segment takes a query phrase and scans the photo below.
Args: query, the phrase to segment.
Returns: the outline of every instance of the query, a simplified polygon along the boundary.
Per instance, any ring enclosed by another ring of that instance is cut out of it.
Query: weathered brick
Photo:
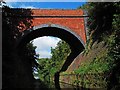
[[[82,39],[85,44],[86,42],[86,34],[84,24],[84,19],[83,17],[79,17],[79,16],[83,16],[83,11],[81,9],[77,10],[70,10],[54,9],[33,9],[31,10],[33,14],[32,13],[33,18],[32,22],[33,22],[31,26],[36,26],[44,24],[55,24],[60,26],[65,27],[69,29],[77,35]],[[21,32],[27,29],[24,25],[22,21],[18,27],[20,32]]]
[[[50,24],[55,24],[68,28],[81,37],[85,44],[86,42],[86,36],[84,24],[84,18],[76,18],[76,16],[83,16],[83,11],[81,10],[65,10],[53,9],[47,10],[49,9],[34,9],[32,10],[33,14],[32,16],[73,16],[72,18],[68,17],[64,18],[66,17],[62,18],[58,17],[53,18],[49,17],[44,18],[46,17],[43,18],[41,17],[35,17],[33,20],[33,26],[41,25],[43,24],[47,24],[52,23]]]

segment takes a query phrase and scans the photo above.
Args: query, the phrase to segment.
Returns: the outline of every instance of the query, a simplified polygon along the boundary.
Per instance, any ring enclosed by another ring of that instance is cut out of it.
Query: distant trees
[[[66,42],[61,40],[62,41],[59,41],[56,48],[55,49],[51,48],[52,59],[51,57],[52,65],[52,66],[57,69],[54,71],[58,71],[62,68],[59,67],[62,67],[63,64],[69,55],[71,51],[69,46]]]
[[[60,40],[55,48],[51,48],[51,52],[52,56],[51,58],[45,58],[37,59],[38,65],[39,63],[38,68],[38,73],[37,74],[41,80],[48,82],[53,81],[54,75],[56,72],[60,70],[64,62],[70,53],[71,52],[70,49],[69,45],[64,41],[62,39],[61,42]]]

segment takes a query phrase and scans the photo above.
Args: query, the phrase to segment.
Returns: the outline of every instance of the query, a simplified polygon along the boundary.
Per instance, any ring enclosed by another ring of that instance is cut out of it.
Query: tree
[[[33,85],[33,81],[34,79],[32,73],[32,65],[33,59],[31,62],[30,60],[34,58],[35,60],[34,56],[29,58],[29,56],[32,56],[35,48],[32,48],[32,44],[30,48],[33,50],[27,49],[29,47],[26,47],[26,50],[28,50],[26,55],[24,55],[24,57],[19,55],[16,50],[14,46],[16,45],[16,42],[19,37],[21,37],[21,30],[28,29],[26,28],[31,28],[32,19],[31,17],[27,17],[25,18],[21,16],[27,15],[31,15],[32,13],[30,9],[12,9],[5,5],[3,5],[2,8],[2,49],[3,47],[2,52],[2,72],[3,70],[2,75],[3,73],[2,78],[3,78],[2,81],[3,85],[2,83],[3,90],[5,88],[20,88],[24,87],[25,88],[32,87]],[[25,54],[24,51],[23,53]]]
[[[39,77],[42,81],[46,81],[45,82],[50,84],[50,82],[53,82],[53,79],[56,72],[60,70],[63,64],[70,53],[71,52],[70,49],[69,45],[64,41],[61,40],[61,42],[60,40],[55,48],[51,48],[51,52],[52,56],[51,58],[45,58],[37,59],[38,64],[39,64],[37,69],[38,71],[37,77],[38,75]]]
[[[87,3],[83,6],[79,8],[83,8],[81,9],[86,10],[89,17],[88,20],[87,25],[89,28],[89,34],[92,34],[92,37],[93,41],[100,40],[102,39],[103,35],[108,34],[110,35],[112,32],[112,23],[114,14],[118,14],[118,7],[114,4],[118,4],[119,3],[114,3],[108,2],[110,3],[106,2],[101,2],[103,3],[99,2],[95,3],[96,2],[92,3],[94,2],[90,2],[88,3]]]
[[[52,59],[52,66],[56,69],[55,72],[60,70],[64,62],[67,58],[71,51],[70,52],[70,47],[69,46],[66,42],[61,40],[62,41],[59,41],[56,48],[55,49],[51,48],[51,52],[52,56],[51,61]]]
[[[108,61],[107,62],[109,66],[109,72],[107,76],[110,77],[107,80],[108,84],[107,89],[108,87],[108,90],[112,89],[114,86],[114,88],[117,87],[119,88],[120,86],[119,87],[120,82],[119,78],[120,74],[120,65],[119,67],[120,61],[120,29],[119,31],[120,23],[120,4],[119,2],[111,3],[104,2],[100,3],[100,2],[95,3],[89,2],[91,3],[86,3],[88,4],[83,7],[79,7],[87,10],[89,18],[88,19],[87,25],[89,29],[88,28],[90,36],[89,42],[89,46],[92,46],[91,43],[93,44],[94,42],[99,41],[99,42],[104,41],[106,43],[108,51],[106,58],[104,58],[104,61]]]

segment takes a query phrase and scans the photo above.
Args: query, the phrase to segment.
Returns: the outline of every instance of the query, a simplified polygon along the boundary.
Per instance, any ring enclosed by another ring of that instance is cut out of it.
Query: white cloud
[[[45,51],[43,50],[42,52],[42,50],[38,52],[40,56],[38,57],[41,58],[50,58],[51,57],[51,53],[49,51]]]
[[[5,6],[9,6],[10,8],[14,8],[10,2],[6,2],[8,3],[2,3],[1,7],[5,5]]]
[[[51,47],[53,48],[57,46],[55,45],[61,40],[57,38],[44,36],[45,37],[39,37],[41,38],[34,39],[33,43],[35,46],[39,46],[39,50],[47,49]]]
[[[54,48],[58,45],[56,44],[61,40],[59,38],[51,37],[44,36],[44,37],[37,38],[33,40],[33,41],[34,46],[37,46],[36,53],[39,54],[40,54],[40,58],[46,58],[44,57],[50,58],[51,56],[51,47]]]
[[[20,6],[16,5],[19,3],[13,2],[7,2],[7,5],[12,8],[16,8],[12,6],[17,6],[17,8],[29,8],[33,9],[37,7],[25,5],[20,3]]]
[[[33,9],[37,7],[29,6],[22,5],[18,8],[29,8]]]

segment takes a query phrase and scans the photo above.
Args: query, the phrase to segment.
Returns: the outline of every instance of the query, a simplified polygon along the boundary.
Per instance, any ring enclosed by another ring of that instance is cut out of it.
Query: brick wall
[[[49,23],[54,24],[56,24],[67,28],[71,30],[73,30],[71,31],[77,34],[77,35],[81,37],[81,38],[84,42],[85,44],[86,42],[86,34],[84,26],[84,18],[80,18],[76,16],[83,16],[83,11],[81,10],[61,10],[55,9],[57,10],[51,9],[50,10],[44,9],[34,9],[32,10],[33,14],[32,16],[53,16],[51,17],[34,17],[33,20],[33,26],[35,26],[45,24],[51,24]],[[65,17],[59,17],[60,16],[67,16]],[[72,18],[68,17],[71,16],[72,16]],[[54,17],[54,16],[58,16],[58,17]]]

